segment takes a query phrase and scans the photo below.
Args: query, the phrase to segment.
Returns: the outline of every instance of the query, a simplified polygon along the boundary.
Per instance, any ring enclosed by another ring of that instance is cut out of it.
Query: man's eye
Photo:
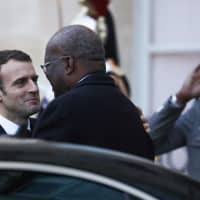
[[[21,79],[17,81],[16,80],[16,85],[20,87],[24,86],[26,83],[26,79]]]
[[[38,77],[34,77],[33,76],[32,81],[37,84],[38,80]]]

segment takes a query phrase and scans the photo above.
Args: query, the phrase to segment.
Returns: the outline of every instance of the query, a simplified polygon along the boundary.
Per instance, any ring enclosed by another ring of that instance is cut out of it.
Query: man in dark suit
[[[18,50],[2,50],[0,53],[0,135],[7,135],[14,136],[17,132],[21,138],[21,135],[29,137],[28,133],[25,135],[27,130],[26,128],[31,129],[35,120],[28,117],[40,110],[40,106],[39,91],[37,83],[37,79],[38,77],[34,69],[30,56],[23,52]],[[26,123],[26,127],[24,130],[24,127]]]
[[[154,155],[153,146],[151,139],[145,131],[142,124],[138,111],[132,102],[121,93],[112,80],[105,72],[105,55],[103,46],[98,36],[92,30],[80,25],[73,25],[64,28],[55,33],[48,43],[45,55],[45,63],[42,67],[51,84],[56,97],[39,117],[34,130],[33,137],[56,141],[68,142],[103,147],[130,153],[147,158],[153,159]]]

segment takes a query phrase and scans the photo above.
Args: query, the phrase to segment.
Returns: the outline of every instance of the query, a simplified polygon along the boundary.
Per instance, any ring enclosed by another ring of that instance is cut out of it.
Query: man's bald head
[[[72,56],[76,58],[79,58],[87,60],[105,61],[105,54],[103,46],[98,36],[92,31],[86,27],[85,26],[77,25],[72,25],[63,28],[54,34],[50,40],[47,46],[47,51],[53,49],[57,54],[57,50],[59,53],[63,52],[63,55],[68,55]]]
[[[79,81],[82,77],[91,72],[100,71],[105,71],[105,53],[103,45],[100,39],[97,34],[92,31],[85,26],[77,25],[73,25],[62,28],[54,34],[50,40],[47,45],[45,56],[45,62],[49,63],[46,73],[47,77],[52,84],[55,95],[57,96],[63,93],[72,87]]]

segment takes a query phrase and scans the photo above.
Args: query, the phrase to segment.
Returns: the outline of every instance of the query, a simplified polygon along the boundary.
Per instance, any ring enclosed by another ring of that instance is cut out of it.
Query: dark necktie
[[[20,126],[15,136],[15,137],[22,138],[30,138],[31,136],[31,131],[27,129],[27,124],[24,124]]]

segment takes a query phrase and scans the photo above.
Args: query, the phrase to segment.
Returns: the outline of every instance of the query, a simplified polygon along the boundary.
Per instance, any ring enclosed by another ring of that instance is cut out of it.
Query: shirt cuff
[[[169,99],[170,104],[177,108],[181,108],[185,106],[185,104],[182,104],[177,101],[177,99],[176,95],[172,95]]]

